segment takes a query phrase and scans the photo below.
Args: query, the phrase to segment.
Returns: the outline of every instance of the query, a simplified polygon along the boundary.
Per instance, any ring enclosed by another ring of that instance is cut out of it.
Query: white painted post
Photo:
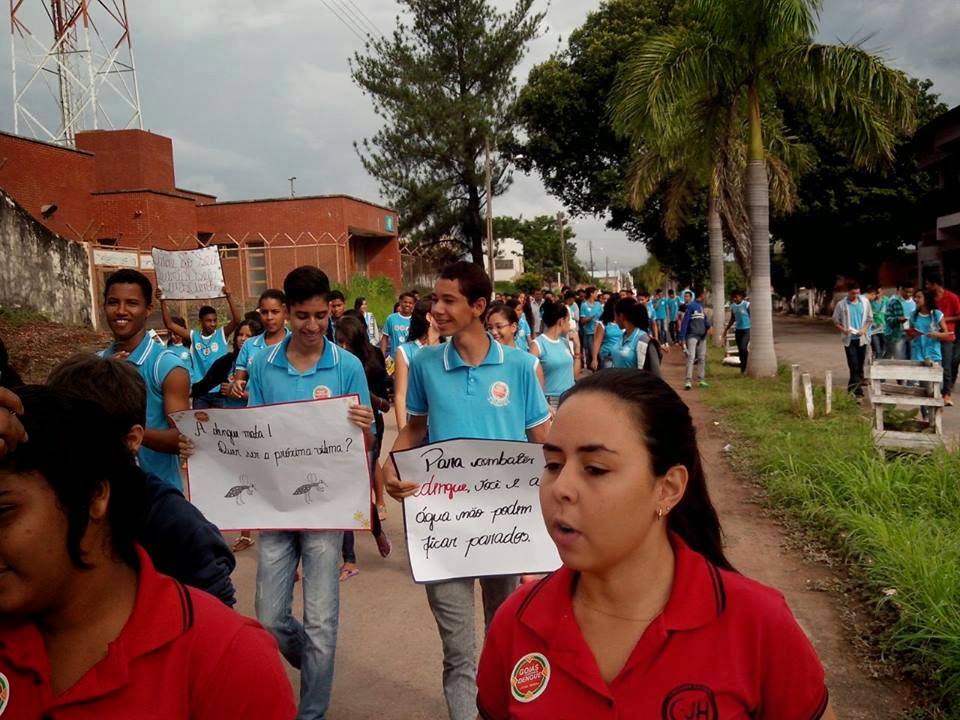
[[[805,402],[808,418],[813,419],[815,416],[815,412],[813,396],[812,381],[809,373],[803,373],[802,379]]]
[[[791,367],[791,401],[794,406],[799,405],[800,387],[800,364],[793,364]]]
[[[808,309],[809,317],[813,318],[816,314],[815,310],[815,306],[816,290],[813,288],[808,288]]]
[[[832,412],[832,396],[833,392],[832,371],[827,370],[825,374],[825,415],[830,415]]]

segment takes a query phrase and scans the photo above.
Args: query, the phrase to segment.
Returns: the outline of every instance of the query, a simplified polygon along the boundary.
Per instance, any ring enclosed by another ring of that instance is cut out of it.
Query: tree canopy
[[[473,255],[474,262],[482,263],[483,251],[484,165],[485,142],[495,149],[510,147],[515,123],[511,109],[516,96],[515,69],[526,53],[529,41],[537,36],[544,13],[531,11],[534,0],[518,0],[510,12],[497,12],[488,0],[401,0],[404,12],[390,37],[371,39],[364,52],[357,52],[351,64],[352,78],[372,99],[375,111],[386,123],[373,137],[355,145],[366,170],[380,182],[382,193],[399,212],[400,232],[419,246],[454,242]],[[502,194],[510,184],[509,160],[495,153],[492,165],[492,195]]]
[[[516,218],[503,216],[494,218],[494,235],[496,239],[513,238],[523,246],[524,254],[524,268],[526,272],[534,274],[540,278],[540,284],[554,280],[562,270],[559,230],[556,217],[543,215],[530,219]],[[571,282],[587,282],[590,276],[576,257],[577,247],[571,240],[576,236],[569,226],[564,229],[564,239]]]

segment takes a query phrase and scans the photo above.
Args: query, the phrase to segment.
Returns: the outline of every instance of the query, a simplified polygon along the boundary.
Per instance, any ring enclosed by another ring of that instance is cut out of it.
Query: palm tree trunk
[[[708,211],[708,229],[711,287],[711,296],[713,312],[712,322],[715,327],[713,339],[715,345],[719,348],[723,343],[721,331],[724,321],[724,301],[726,293],[725,287],[724,266],[723,232],[721,218],[717,208],[715,187],[711,187]]]
[[[749,105],[750,145],[746,184],[747,205],[751,228],[752,264],[750,296],[751,332],[749,357],[747,371],[750,377],[774,377],[777,371],[777,362],[774,344],[772,306],[772,289],[769,228],[769,188],[764,151],[760,111],[759,97],[756,86],[749,89]]]

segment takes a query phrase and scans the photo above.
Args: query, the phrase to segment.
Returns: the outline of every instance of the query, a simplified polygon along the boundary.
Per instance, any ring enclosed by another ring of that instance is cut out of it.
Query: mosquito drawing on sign
[[[308,504],[312,502],[311,494],[314,492],[322,494],[326,490],[326,485],[325,481],[318,479],[316,473],[308,473],[306,477],[308,482],[298,487],[292,494],[295,496],[303,496],[306,503]]]
[[[243,505],[244,504],[243,494],[253,495],[255,491],[255,486],[251,483],[246,482],[248,479],[246,475],[240,475],[239,480],[242,484],[234,486],[225,494],[224,498],[235,498],[238,505]]]

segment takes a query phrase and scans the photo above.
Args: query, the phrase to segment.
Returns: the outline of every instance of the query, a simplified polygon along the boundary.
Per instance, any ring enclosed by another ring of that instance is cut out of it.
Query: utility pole
[[[557,219],[560,242],[560,247],[564,284],[569,286],[570,282],[564,235],[564,224],[565,220],[563,212],[561,211],[557,213]]]
[[[485,183],[486,205],[486,231],[488,262],[488,273],[490,278],[491,284],[495,286],[495,272],[494,249],[493,227],[492,204],[492,174],[489,137],[485,141]]]
[[[589,240],[588,243],[589,249],[590,265],[590,269],[591,283],[593,283],[595,276],[595,272],[593,255],[592,244],[592,240]]]
[[[609,257],[605,255],[605,280],[609,278]]]
[[[297,178],[296,176],[291,176],[293,177],[288,178],[288,180],[290,184],[290,197],[295,199],[295,195],[294,182]]]

